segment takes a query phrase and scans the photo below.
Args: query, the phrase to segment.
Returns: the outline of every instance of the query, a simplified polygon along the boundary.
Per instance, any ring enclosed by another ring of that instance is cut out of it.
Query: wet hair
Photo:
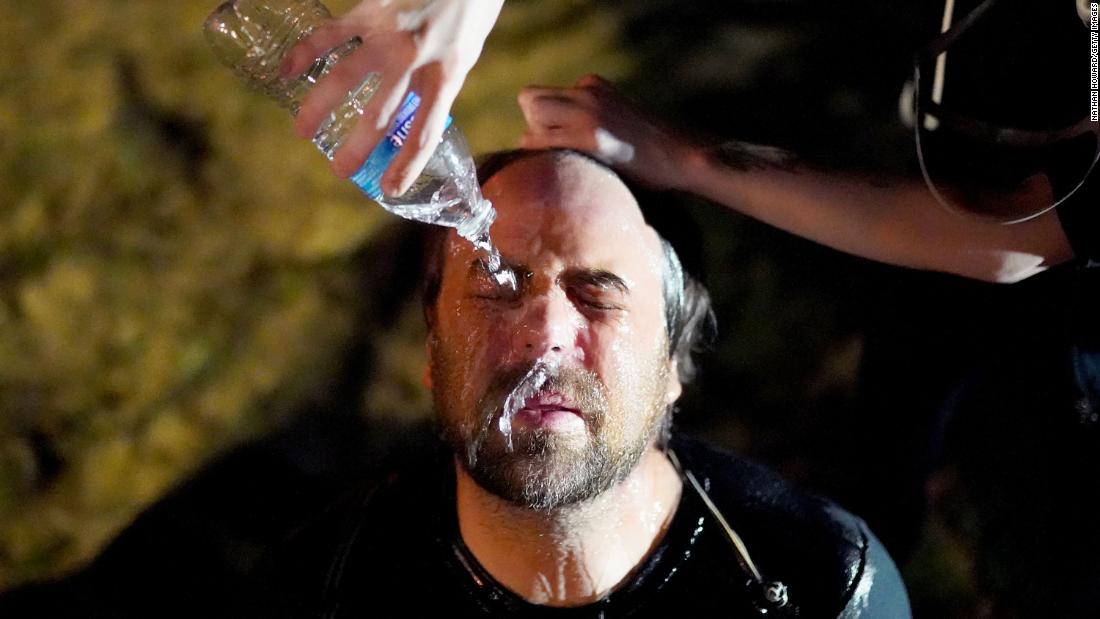
[[[679,379],[685,385],[697,376],[698,368],[693,355],[707,347],[714,338],[716,323],[709,294],[703,285],[686,272],[674,247],[658,232],[658,236],[663,252],[661,273],[665,320],[670,359],[675,360]],[[531,150],[516,149],[489,153],[480,158],[477,166],[479,183],[483,186],[491,178],[514,163],[535,156],[551,156],[556,162],[569,158],[580,158],[622,181],[617,173],[604,163],[582,152],[567,149]],[[447,238],[447,230],[433,225],[426,238],[424,268],[422,283],[422,300],[425,317],[430,329],[433,322],[433,311],[440,289],[445,256],[444,246]]]

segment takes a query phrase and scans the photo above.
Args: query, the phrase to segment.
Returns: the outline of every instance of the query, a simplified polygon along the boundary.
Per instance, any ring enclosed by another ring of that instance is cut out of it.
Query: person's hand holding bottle
[[[354,37],[361,37],[362,45],[339,63],[311,91],[300,108],[294,125],[299,136],[311,139],[323,119],[372,72],[381,75],[381,83],[360,118],[332,159],[332,168],[339,176],[353,175],[385,133],[409,90],[414,91],[422,100],[404,147],[388,168],[382,180],[382,188],[389,196],[403,193],[419,175],[440,140],[451,107],[467,75],[475,63],[503,5],[504,0],[365,0],[298,43],[285,60],[281,70],[286,77],[304,72],[318,56]]]

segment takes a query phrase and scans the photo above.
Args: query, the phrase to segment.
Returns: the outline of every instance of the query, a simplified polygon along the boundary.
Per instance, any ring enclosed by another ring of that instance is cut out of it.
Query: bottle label
[[[385,171],[407,139],[415,114],[419,107],[421,100],[417,94],[410,91],[401,106],[389,130],[360,167],[350,178],[365,193],[375,201],[383,198],[380,182]],[[448,115],[445,124],[445,129],[450,127],[453,119]]]

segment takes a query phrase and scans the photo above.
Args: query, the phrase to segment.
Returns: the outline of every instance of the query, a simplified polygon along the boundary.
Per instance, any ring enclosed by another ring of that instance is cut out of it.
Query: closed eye
[[[491,280],[483,282],[476,282],[472,285],[471,296],[481,300],[514,302],[518,300],[520,295],[517,291],[499,286]]]
[[[586,305],[591,308],[604,311],[608,311],[621,310],[622,307],[614,304],[604,303],[588,300],[590,301],[581,301]]]
[[[623,306],[616,301],[617,294],[600,288],[593,289],[590,287],[576,287],[569,290],[569,296],[573,298],[578,304],[590,309],[603,311],[611,311],[622,310]]]
[[[520,290],[523,286],[523,279],[516,277],[517,289],[501,286],[493,275],[489,273],[484,263],[480,260],[476,260],[471,263],[467,273],[469,294],[475,298],[486,300],[516,301],[519,297]],[[513,268],[513,272],[517,272],[517,269]]]
[[[602,269],[576,269],[568,272],[564,277],[568,294],[577,302],[585,307],[600,311],[616,311],[624,309],[623,302],[629,296],[630,288],[622,278],[612,272]]]

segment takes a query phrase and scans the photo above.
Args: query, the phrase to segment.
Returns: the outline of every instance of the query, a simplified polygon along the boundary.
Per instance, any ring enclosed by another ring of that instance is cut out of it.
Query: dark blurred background
[[[270,546],[354,481],[382,470],[388,458],[406,456],[431,441],[429,400],[422,384],[424,334],[416,294],[421,229],[395,220],[331,174],[310,145],[293,137],[286,113],[241,86],[206,50],[199,31],[213,4],[109,0],[46,0],[0,5],[0,592],[3,616],[212,616]],[[943,432],[977,374],[990,385],[1011,378],[987,368],[1024,348],[1021,333],[1061,332],[1068,274],[1057,272],[1008,287],[878,265],[834,252],[687,196],[648,195],[647,208],[715,298],[720,338],[702,360],[702,377],[682,400],[677,426],[768,463],[805,487],[831,496],[868,520],[903,568],[919,617],[981,617],[992,593],[975,569],[980,525],[968,500],[954,495],[958,482]],[[822,2],[806,0],[624,0],[620,2],[510,0],[453,113],[476,151],[512,147],[523,129],[514,94],[526,83],[567,85],[589,71],[604,74],[644,108],[674,125],[719,136],[785,147],[825,166],[894,175],[918,174],[912,138],[898,120],[898,98],[916,48],[937,32],[943,4],[923,0]],[[1029,374],[1021,370],[1014,387],[1030,394]],[[354,3],[340,0],[329,4],[340,13]]]

